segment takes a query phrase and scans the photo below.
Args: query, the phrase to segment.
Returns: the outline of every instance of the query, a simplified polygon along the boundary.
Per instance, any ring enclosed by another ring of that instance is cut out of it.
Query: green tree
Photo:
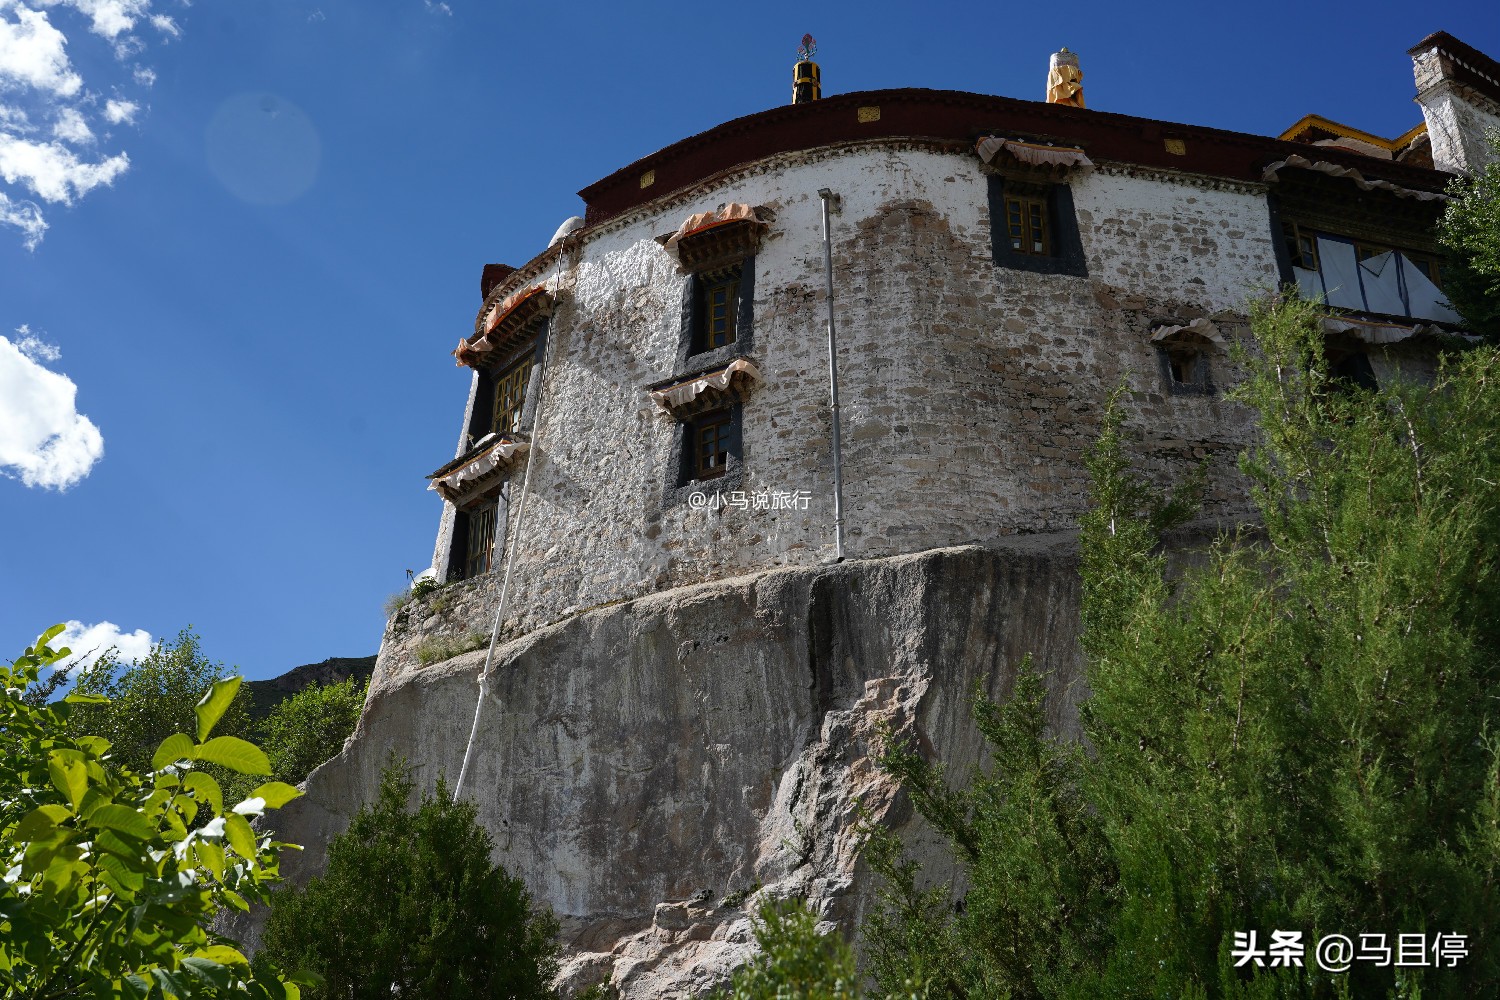
[[[550,984],[557,971],[557,923],[550,913],[534,907],[524,885],[491,862],[492,840],[476,820],[476,807],[468,801],[453,802],[443,782],[412,812],[407,805],[414,787],[403,766],[392,762],[383,773],[377,801],[367,804],[329,845],[326,872],[301,889],[287,887],[272,894],[262,953],[284,965],[310,969],[324,976],[326,987],[308,991],[308,996],[360,1000],[388,1000],[392,996],[523,1000],[553,997]]]
[[[1496,158],[1476,175],[1456,180],[1449,190],[1450,198],[1440,228],[1440,239],[1449,255],[1444,274],[1443,291],[1451,303],[1464,317],[1474,331],[1492,340],[1500,339],[1500,132],[1491,132],[1487,137]]]
[[[1317,308],[1292,300],[1257,308],[1251,317],[1261,346],[1237,395],[1260,415],[1263,441],[1243,458],[1263,525],[1212,547],[1204,567],[1175,579],[1166,572],[1160,532],[1184,512],[1131,473],[1123,455],[1118,412],[1089,460],[1094,503],[1081,528],[1084,642],[1091,692],[1080,713],[1088,750],[1046,734],[1040,683],[1025,676],[1006,705],[978,704],[978,720],[993,749],[991,765],[958,790],[910,748],[894,748],[886,764],[906,784],[919,811],[951,841],[966,886],[962,912],[954,913],[945,888],[929,889],[889,836],[877,836],[871,862],[886,875],[884,908],[866,930],[874,971],[882,983],[921,970],[937,995],[1033,997],[1470,997],[1499,992],[1500,780],[1493,699],[1500,649],[1500,353],[1490,347],[1448,357],[1433,385],[1390,384],[1372,393],[1339,384],[1326,370]],[[1383,934],[1394,951],[1400,934],[1463,934],[1465,956],[1434,969],[1356,961],[1346,974],[1322,971],[1313,950],[1324,934]],[[1276,930],[1302,933],[1303,967],[1237,965],[1236,933],[1254,932],[1262,949]]]
[[[734,971],[731,988],[720,996],[725,1000],[777,1000],[784,997],[800,1000],[858,1000],[861,994],[854,952],[838,933],[819,934],[816,915],[802,901],[769,899],[760,904],[754,922],[754,935],[759,950],[754,959]],[[901,991],[889,995],[890,1000],[923,1000],[927,994],[914,979],[900,980]]]
[[[351,677],[339,683],[311,686],[279,702],[257,728],[257,735],[271,762],[272,774],[279,780],[295,784],[301,782],[316,768],[340,752],[346,739],[352,734],[359,720],[367,686]]]
[[[111,649],[91,666],[76,672],[73,689],[76,694],[99,696],[107,700],[78,705],[68,722],[73,732],[98,734],[111,742],[114,760],[139,772],[148,771],[151,758],[160,742],[172,733],[186,730],[193,723],[195,706],[201,693],[215,682],[231,675],[233,671],[208,659],[202,650],[201,638],[189,628],[181,631],[175,640],[157,642],[146,656],[133,664],[121,663]],[[249,736],[248,690],[240,690],[227,708],[219,726],[220,732],[241,737]]]
[[[25,697],[44,669],[54,666],[70,652],[47,645],[64,630],[58,624],[10,665],[0,665],[0,892],[0,997],[32,1000],[246,996],[262,1000],[297,998],[300,990],[263,960],[252,964],[232,943],[208,930],[215,915],[224,905],[244,909],[276,878],[279,845],[255,834],[246,819],[296,797],[296,788],[272,781],[255,789],[255,800],[226,809],[216,781],[197,766],[207,762],[239,772],[266,774],[269,764],[257,747],[231,736],[210,736],[239,691],[239,678],[217,681],[196,705],[189,735],[169,734],[139,770],[117,759],[107,738],[74,734],[68,715],[78,708],[102,705],[99,695],[73,694],[61,702],[34,704]]]
[[[816,915],[799,901],[768,900],[759,907],[754,929],[759,952],[754,959],[735,971],[731,990],[725,996],[727,1000],[775,1000],[779,997],[796,997],[805,1000],[856,1000],[859,994],[854,955],[847,943],[837,934],[818,934]]]

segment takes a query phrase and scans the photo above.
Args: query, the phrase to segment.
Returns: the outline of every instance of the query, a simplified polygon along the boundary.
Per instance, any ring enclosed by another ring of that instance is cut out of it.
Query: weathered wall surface
[[[855,807],[862,800],[894,827],[909,826],[909,809],[870,761],[878,726],[914,736],[960,768],[980,752],[967,704],[976,683],[995,698],[1007,695],[1023,655],[1049,674],[1050,714],[1066,729],[1075,715],[1077,581],[1072,539],[1066,535],[821,567],[789,569],[691,587],[583,614],[510,643],[500,651],[495,690],[501,706],[487,705],[468,788],[497,844],[495,855],[563,919],[573,984],[609,978],[630,998],[683,997],[726,972],[750,953],[747,907],[724,897],[760,884],[779,894],[808,894],[836,921],[855,917],[870,899],[869,879],[855,881]],[[301,879],[322,868],[323,846],[371,793],[390,750],[407,757],[422,787],[458,772],[474,707],[482,651],[426,668],[383,661],[356,736],[343,753],[310,777],[306,795],[279,812],[278,835],[309,848],[284,862],[290,878]]]
[[[1427,50],[1413,53],[1413,71],[1418,92],[1417,101],[1422,108],[1432,150],[1433,166],[1454,173],[1477,172],[1496,158],[1486,139],[1487,133],[1500,129],[1500,106],[1491,96],[1454,78],[1449,56],[1441,52],[1441,45],[1435,45]]]
[[[509,637],[606,602],[781,566],[814,564],[831,556],[831,483],[819,187],[829,186],[843,197],[834,228],[849,555],[877,557],[1072,526],[1083,504],[1082,452],[1095,439],[1106,392],[1123,381],[1129,385],[1128,421],[1143,432],[1142,460],[1164,479],[1206,456],[1219,472],[1209,512],[1230,515],[1244,506],[1229,457],[1249,439],[1247,415],[1217,396],[1172,395],[1150,337],[1153,324],[1212,317],[1228,341],[1243,334],[1243,299],[1276,278],[1264,192],[1257,186],[1107,166],[1070,177],[1090,278],[1027,273],[993,264],[986,178],[975,155],[894,141],[776,156],[583,234],[561,264],[541,275],[558,288],[559,304],[550,326],[550,368],[538,427],[524,535],[516,539],[513,499],[508,546],[520,545]],[[685,216],[729,201],[769,207],[776,218],[756,260],[753,359],[766,379],[743,407],[744,490],[811,491],[809,510],[709,510],[662,503],[675,425],[651,403],[643,387],[673,373],[686,280],[653,238],[673,231]],[[1233,381],[1226,355],[1212,357],[1215,382]]]

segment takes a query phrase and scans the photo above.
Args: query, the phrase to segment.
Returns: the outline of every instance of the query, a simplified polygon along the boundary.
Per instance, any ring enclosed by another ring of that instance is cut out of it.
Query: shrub
[[[345,832],[330,842],[326,872],[303,889],[285,888],[272,895],[263,952],[278,961],[312,969],[327,981],[309,997],[387,1000],[392,996],[529,1000],[554,996],[549,985],[557,970],[556,919],[534,906],[522,883],[491,862],[492,840],[478,823],[472,802],[453,802],[442,780],[414,812],[407,807],[414,786],[402,765],[391,762],[384,771],[377,800],[361,809]]]
[[[262,751],[235,736],[210,734],[236,699],[240,678],[217,679],[194,708],[196,739],[179,732],[166,737],[139,770],[117,757],[107,738],[74,733],[68,714],[81,707],[108,707],[101,695],[76,692],[59,703],[31,704],[25,696],[43,668],[55,666],[70,651],[47,646],[64,628],[58,624],[9,666],[0,665],[0,871],[0,996],[35,998],[251,997],[260,1000],[298,998],[299,990],[263,958],[251,963],[233,943],[208,929],[223,906],[245,909],[276,879],[279,845],[255,834],[246,818],[280,806],[300,793],[274,780],[255,787],[252,798],[227,809],[215,778],[198,767],[208,762],[234,772],[266,774],[270,768]]]

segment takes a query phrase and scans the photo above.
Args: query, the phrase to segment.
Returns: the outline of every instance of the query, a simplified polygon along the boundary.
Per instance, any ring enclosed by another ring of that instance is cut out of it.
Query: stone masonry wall
[[[1217,472],[1207,514],[1232,515],[1244,508],[1231,460],[1252,433],[1247,415],[1218,396],[1171,395],[1149,338],[1153,324],[1211,316],[1227,338],[1243,335],[1243,301],[1257,289],[1274,286],[1276,270],[1264,193],[1259,188],[1106,166],[1070,178],[1090,277],[1036,274],[996,267],[991,258],[986,179],[976,156],[911,143],[889,142],[788,154],[761,163],[587,232],[545,278],[557,285],[559,304],[550,326],[550,368],[530,462],[534,465],[506,635],[512,635],[612,601],[747,572],[826,561],[833,556],[830,447],[819,187],[831,187],[843,201],[833,223],[848,555],[875,557],[1072,526],[1084,503],[1082,453],[1096,437],[1107,391],[1126,382],[1128,422],[1142,437],[1142,460],[1164,480],[1207,458]],[[643,387],[673,373],[685,279],[653,237],[672,232],[686,216],[732,200],[770,208],[776,218],[756,259],[753,359],[766,379],[743,406],[744,490],[811,491],[809,510],[710,510],[661,503],[673,442],[673,420],[652,404]],[[396,646],[432,631],[488,630],[487,613],[465,622],[452,613],[405,624]],[[465,584],[449,606],[461,607],[492,584]],[[1216,382],[1233,380],[1222,351],[1211,359]],[[513,499],[507,545],[517,545]]]

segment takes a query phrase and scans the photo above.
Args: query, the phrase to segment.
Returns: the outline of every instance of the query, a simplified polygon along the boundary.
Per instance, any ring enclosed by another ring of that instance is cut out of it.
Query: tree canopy
[[[1475,332],[1493,341],[1500,340],[1500,132],[1492,132],[1487,136],[1495,158],[1474,176],[1456,179],[1449,191],[1450,198],[1440,227],[1440,238],[1449,255],[1444,270],[1443,292]]]
[[[262,953],[285,965],[309,969],[323,976],[327,984],[306,995],[353,1000],[390,1000],[390,996],[526,1000],[552,997],[551,982],[557,971],[557,923],[550,913],[533,905],[525,886],[489,860],[494,843],[477,821],[473,803],[453,800],[443,781],[412,810],[408,805],[415,786],[402,766],[393,762],[383,772],[378,798],[358,811],[347,830],[329,842],[326,872],[303,888],[287,887],[273,894]]]
[[[218,679],[192,707],[190,723],[160,742],[141,767],[116,755],[108,738],[77,734],[68,716],[76,709],[108,707],[100,695],[75,693],[63,701],[37,704],[25,696],[44,669],[54,667],[70,652],[47,645],[64,630],[58,624],[10,665],[0,665],[0,908],[0,996],[42,1000],[69,998],[185,998],[241,996],[262,1000],[297,1000],[299,989],[262,958],[252,963],[233,943],[209,930],[213,919],[223,906],[245,909],[276,879],[280,844],[254,832],[248,820],[297,796],[297,789],[278,781],[259,784],[245,801],[225,800],[217,781],[201,767],[211,765],[237,773],[266,775],[270,766],[259,749],[235,736],[212,734],[238,695],[240,678]]]
[[[885,765],[904,782],[922,816],[947,838],[962,871],[956,913],[947,886],[930,887],[891,836],[877,837],[870,859],[885,876],[884,905],[866,929],[873,971],[886,988],[916,974],[940,997],[1470,997],[1500,992],[1500,885],[1500,779],[1494,694],[1500,655],[1500,354],[1488,347],[1448,356],[1432,385],[1394,381],[1373,392],[1339,383],[1327,370],[1317,307],[1288,299],[1253,312],[1260,352],[1242,358],[1251,373],[1236,395],[1259,414],[1264,438],[1242,458],[1262,524],[1212,545],[1202,568],[1173,577],[1162,554],[1162,531],[1187,511],[1129,470],[1117,409],[1089,461],[1094,503],[1082,526],[1083,644],[1091,692],[1080,711],[1085,744],[1059,739],[1044,728],[1043,685],[1025,670],[1005,705],[976,702],[976,716],[993,752],[989,763],[958,788],[911,747],[892,747]]]

